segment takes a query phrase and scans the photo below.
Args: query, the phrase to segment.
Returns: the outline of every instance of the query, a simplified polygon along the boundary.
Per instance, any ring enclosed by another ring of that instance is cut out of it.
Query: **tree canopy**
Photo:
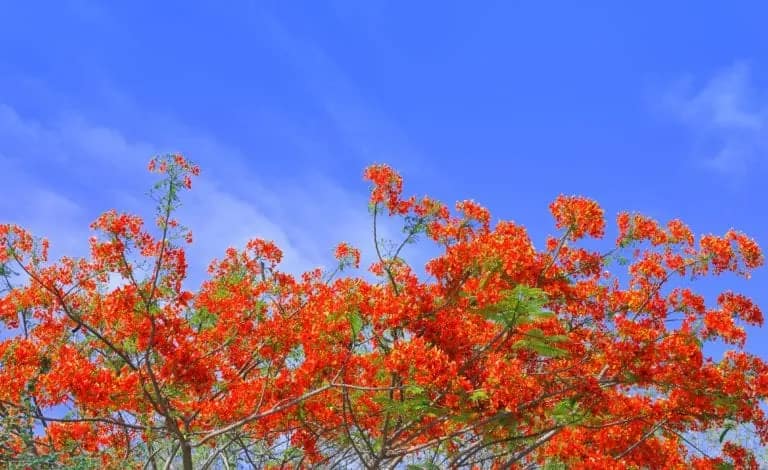
[[[0,460],[13,467],[144,468],[502,468],[698,468],[758,468],[750,450],[723,438],[734,425],[750,425],[765,444],[768,426],[761,404],[768,393],[768,365],[744,350],[746,325],[762,325],[762,311],[745,295],[727,290],[712,299],[694,289],[698,279],[726,274],[746,277],[764,261],[756,242],[738,231],[696,237],[679,219],[663,224],[641,214],[619,213],[617,240],[604,241],[605,219],[601,206],[588,198],[561,195],[549,206],[557,233],[536,246],[523,226],[508,220],[492,224],[490,212],[471,200],[457,203],[454,210],[434,199],[403,196],[402,178],[385,164],[367,167],[376,262],[361,273],[359,249],[343,242],[335,248],[336,268],[295,274],[280,271],[281,251],[274,243],[256,238],[211,262],[206,280],[195,291],[187,290],[185,248],[193,234],[174,218],[182,196],[200,170],[178,154],[154,158],[148,167],[159,176],[153,191],[158,216],[151,227],[137,216],[110,210],[93,222],[89,256],[48,259],[48,242],[13,224],[0,224],[0,320],[5,325],[0,341]],[[405,245],[432,244],[440,251],[422,270],[409,265],[402,255]],[[384,244],[376,228],[386,216],[402,223],[403,239]],[[688,434],[721,429],[719,452],[698,448]],[[729,345],[721,359],[708,358],[702,348],[713,340]]]

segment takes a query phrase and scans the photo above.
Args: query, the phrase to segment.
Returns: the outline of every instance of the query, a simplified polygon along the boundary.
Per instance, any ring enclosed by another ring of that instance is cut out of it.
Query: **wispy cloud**
[[[285,252],[285,270],[299,271],[332,262],[330,255],[335,244],[344,240],[363,249],[363,264],[373,261],[373,242],[364,184],[361,180],[338,182],[328,177],[323,168],[335,157],[340,142],[359,170],[369,163],[387,161],[408,172],[423,167],[423,160],[403,130],[381,110],[332,57],[315,42],[292,33],[277,20],[257,12],[258,29],[289,64],[330,123],[329,133],[297,124],[288,110],[270,109],[257,116],[258,156],[275,161],[292,161],[299,155],[316,159],[294,167],[277,181],[259,172],[259,162],[236,145],[221,140],[204,129],[190,127],[177,116],[144,109],[128,94],[105,83],[90,92],[103,105],[100,109],[81,108],[73,96],[58,96],[46,83],[25,77],[0,78],[1,88],[20,91],[0,100],[0,165],[15,167],[20,183],[4,188],[4,192],[28,194],[0,206],[0,221],[12,220],[28,226],[35,214],[48,214],[35,223],[35,233],[51,236],[54,248],[61,239],[86,239],[88,223],[101,212],[112,207],[138,212],[152,206],[143,196],[150,181],[144,170],[148,158],[154,154],[180,150],[202,166],[203,173],[192,192],[186,195],[180,218],[194,233],[195,243],[190,252],[190,268],[193,273],[202,273],[212,257],[220,257],[228,246],[241,246],[251,237],[274,239]],[[381,237],[397,239],[396,228],[385,223],[380,226]],[[50,194],[47,212],[30,199]],[[68,212],[54,208],[52,200],[69,201],[73,208]],[[37,102],[40,115],[29,114],[25,102]],[[86,9],[84,16],[102,15],[102,11]],[[272,144],[259,146],[262,136]],[[87,7],[91,3],[75,1]]]
[[[273,16],[257,15],[267,35],[267,39],[293,69],[334,126],[339,137],[357,159],[365,164],[397,161],[399,167],[422,166],[428,164],[408,134],[377,105],[375,100],[346,73],[343,67],[326,51],[315,42],[294,33]]]
[[[81,183],[88,183],[87,178],[96,173],[119,170],[130,172],[126,176],[130,176],[141,170],[148,157],[159,150],[157,145],[135,139],[128,139],[119,130],[87,121],[83,116],[71,113],[49,120],[34,119],[20,115],[15,109],[8,105],[0,103],[0,158],[7,162],[14,162],[19,171],[26,169],[32,176],[43,177],[54,172],[71,173],[79,178],[69,181],[71,190],[75,188]],[[99,181],[99,186],[103,185],[103,181]]]
[[[57,244],[53,251],[54,255],[81,253],[87,246],[88,225],[85,216],[86,212],[83,206],[66,195],[43,186],[28,173],[11,164],[0,155],[0,164],[4,169],[3,195],[0,199],[0,223],[19,223],[36,235],[56,235]]]
[[[691,130],[696,140],[696,154],[703,166],[731,177],[743,177],[766,162],[768,150],[768,95],[763,94],[754,83],[750,66],[743,61],[722,70],[701,86],[695,87],[691,79],[682,80],[667,96],[665,102],[670,111]]]
[[[0,104],[0,161],[6,172],[4,195],[0,200],[0,220],[15,222],[33,229],[35,234],[49,237],[57,254],[85,254],[88,223],[104,210],[113,207],[141,212],[146,216],[151,202],[138,196],[144,193],[149,179],[143,171],[150,155],[163,151],[189,149],[195,160],[203,165],[203,173],[190,194],[185,195],[179,219],[193,231],[195,242],[189,251],[191,282],[200,281],[211,258],[220,257],[228,246],[242,247],[248,239],[258,237],[275,240],[285,253],[284,270],[298,272],[331,262],[332,249],[337,242],[345,240],[363,248],[366,261],[372,261],[372,240],[363,183],[350,190],[318,173],[296,173],[288,183],[263,180],[238,150],[179,123],[172,124],[177,147],[169,149],[163,144],[129,138],[118,129],[97,124],[80,115],[71,115],[51,123],[24,116],[9,106]],[[206,166],[219,167],[219,171],[206,172]]]

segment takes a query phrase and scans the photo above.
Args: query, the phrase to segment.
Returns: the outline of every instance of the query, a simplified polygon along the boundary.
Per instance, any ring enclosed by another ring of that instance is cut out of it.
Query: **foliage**
[[[372,184],[370,204],[377,260],[370,268],[371,276],[353,275],[361,260],[358,250],[342,242],[336,249],[338,268],[330,274],[315,270],[296,276],[278,270],[282,252],[271,242],[255,239],[210,264],[208,279],[194,293],[185,289],[186,263],[184,245],[192,242],[191,233],[172,217],[198,169],[178,154],[154,159],[149,168],[161,175],[152,195],[158,205],[155,229],[146,228],[140,217],[109,211],[94,221],[89,257],[48,260],[48,242],[14,225],[0,225],[0,320],[6,325],[0,347],[0,459],[13,468],[32,467],[112,468],[341,467],[388,468],[757,468],[751,452],[726,438],[727,429],[748,425],[764,444],[768,436],[768,423],[760,406],[768,391],[768,366],[742,350],[746,337],[743,325],[762,325],[762,312],[747,297],[727,290],[711,306],[692,287],[696,279],[728,272],[746,277],[764,262],[756,242],[736,231],[697,238],[677,219],[663,225],[639,214],[618,215],[619,238],[604,253],[585,248],[582,239],[604,237],[604,212],[593,200],[560,195],[550,206],[559,234],[537,249],[521,225],[504,220],[491,227],[489,212],[470,200],[457,204],[454,212],[435,200],[402,197],[402,178],[385,165],[369,166],[364,175]],[[422,237],[441,248],[421,278],[401,256],[403,247]],[[375,227],[383,216],[402,218],[406,233],[401,243],[381,244]],[[701,348],[714,339],[732,345],[720,361],[705,358]],[[716,451],[702,449],[685,436],[709,432],[718,435]]]

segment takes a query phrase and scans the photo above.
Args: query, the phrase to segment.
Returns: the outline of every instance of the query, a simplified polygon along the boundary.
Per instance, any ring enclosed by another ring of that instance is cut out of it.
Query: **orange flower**
[[[719,295],[715,307],[696,289],[695,278],[727,271],[747,275],[764,262],[756,242],[737,231],[701,237],[696,247],[691,230],[678,219],[663,225],[641,214],[619,214],[617,247],[578,243],[580,238],[603,236],[603,211],[594,201],[576,196],[559,196],[549,207],[565,237],[534,243],[524,226],[503,220],[491,228],[491,212],[471,200],[456,203],[455,212],[439,201],[402,196],[402,178],[386,164],[366,169],[376,216],[393,215],[403,222],[406,242],[428,244],[425,273],[401,256],[388,259],[386,249],[367,275],[336,278],[319,268],[295,275],[278,270],[283,254],[275,243],[257,238],[225,250],[222,258],[211,263],[208,277],[194,290],[186,279],[186,244],[193,242],[173,211],[179,193],[200,170],[176,153],[151,160],[150,169],[161,174],[157,198],[172,210],[158,212],[156,226],[146,226],[142,218],[112,210],[95,219],[88,257],[47,260],[48,243],[11,224],[0,224],[0,322],[0,404],[0,459],[13,464],[44,456],[55,466],[98,462],[104,468],[143,468],[154,451],[165,459],[173,448],[186,463],[231,444],[227,451],[209,457],[235,456],[255,467],[385,467],[415,464],[425,455],[442,468],[512,468],[558,463],[570,468],[715,468],[722,464],[756,469],[750,450],[728,443],[708,457],[692,456],[683,435],[721,428],[728,420],[753,427],[764,443],[768,443],[768,421],[760,405],[768,396],[768,363],[742,350],[748,335],[742,324],[761,325],[764,315],[748,297],[728,290]],[[340,267],[359,266],[360,251],[342,242],[333,250]],[[720,361],[705,357],[705,342],[721,339],[728,348]]]
[[[603,217],[603,211],[597,203],[587,198],[576,196],[568,196],[560,195],[556,199],[549,207],[551,212],[555,219],[557,229],[567,228],[569,232],[569,238],[572,240],[577,240],[587,235],[597,238],[603,237],[605,225]]]
[[[346,243],[343,242],[338,244],[334,252],[334,255],[337,260],[344,265],[350,265],[355,268],[359,267],[360,259],[360,251],[357,249],[352,247]]]

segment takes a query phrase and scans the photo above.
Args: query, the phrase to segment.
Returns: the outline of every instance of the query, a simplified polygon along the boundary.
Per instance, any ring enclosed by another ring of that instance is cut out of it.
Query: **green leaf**
[[[569,337],[566,335],[551,335],[546,337],[547,342],[564,342],[569,340]]]
[[[585,416],[584,410],[579,410],[579,403],[575,398],[571,397],[572,398],[567,398],[557,403],[552,411],[552,416],[559,424],[570,424],[580,422]]]
[[[357,338],[363,326],[363,320],[357,311],[350,313],[349,318],[352,334],[353,341]]]
[[[568,468],[566,464],[558,460],[553,460],[546,462],[542,470],[567,470],[567,467]]]
[[[512,346],[514,349],[518,349],[522,348],[531,350],[545,357],[562,357],[567,356],[568,352],[564,350],[548,344],[545,342],[538,340],[523,339],[516,342]]]
[[[409,470],[440,470],[440,467],[435,464],[431,462],[426,462],[428,463],[416,464],[411,464],[407,465],[406,469]]]
[[[721,394],[719,394],[713,399],[713,403],[717,406],[725,408],[731,412],[735,412],[738,408],[737,399],[733,397]]]
[[[51,367],[51,361],[50,357],[46,356],[43,356],[40,360],[40,374],[44,374],[50,371]]]
[[[719,439],[719,443],[721,443],[722,444],[728,432],[732,430],[733,428],[732,426],[728,425],[728,427],[727,425],[721,434],[720,433]]]
[[[129,354],[136,353],[138,349],[136,337],[131,336],[131,337],[125,339],[122,343],[122,347],[125,352]]]
[[[544,333],[541,329],[535,328],[528,330],[525,334],[527,337],[536,340],[542,340],[546,337]]]
[[[488,394],[485,390],[481,389],[477,389],[472,392],[469,397],[470,401],[477,402],[488,399]]]
[[[624,373],[625,381],[626,379],[629,383],[633,383],[638,380],[638,376],[635,374],[629,371],[625,371]]]
[[[573,408],[573,404],[570,400],[566,399],[559,402],[553,409],[553,416],[558,417],[562,417],[566,416],[571,413]]]
[[[216,325],[218,319],[216,315],[204,308],[197,308],[193,313],[190,320],[192,324],[197,326],[200,331],[206,330],[212,328]]]
[[[477,312],[492,321],[501,323],[507,327],[512,327],[517,325],[552,317],[554,314],[543,309],[548,300],[546,293],[540,289],[523,285],[517,285],[514,289],[504,292],[504,296],[501,301],[495,304],[484,308]]]
[[[426,390],[422,387],[417,385],[407,385],[405,389],[408,394],[415,395],[420,395],[424,393],[425,391]]]

